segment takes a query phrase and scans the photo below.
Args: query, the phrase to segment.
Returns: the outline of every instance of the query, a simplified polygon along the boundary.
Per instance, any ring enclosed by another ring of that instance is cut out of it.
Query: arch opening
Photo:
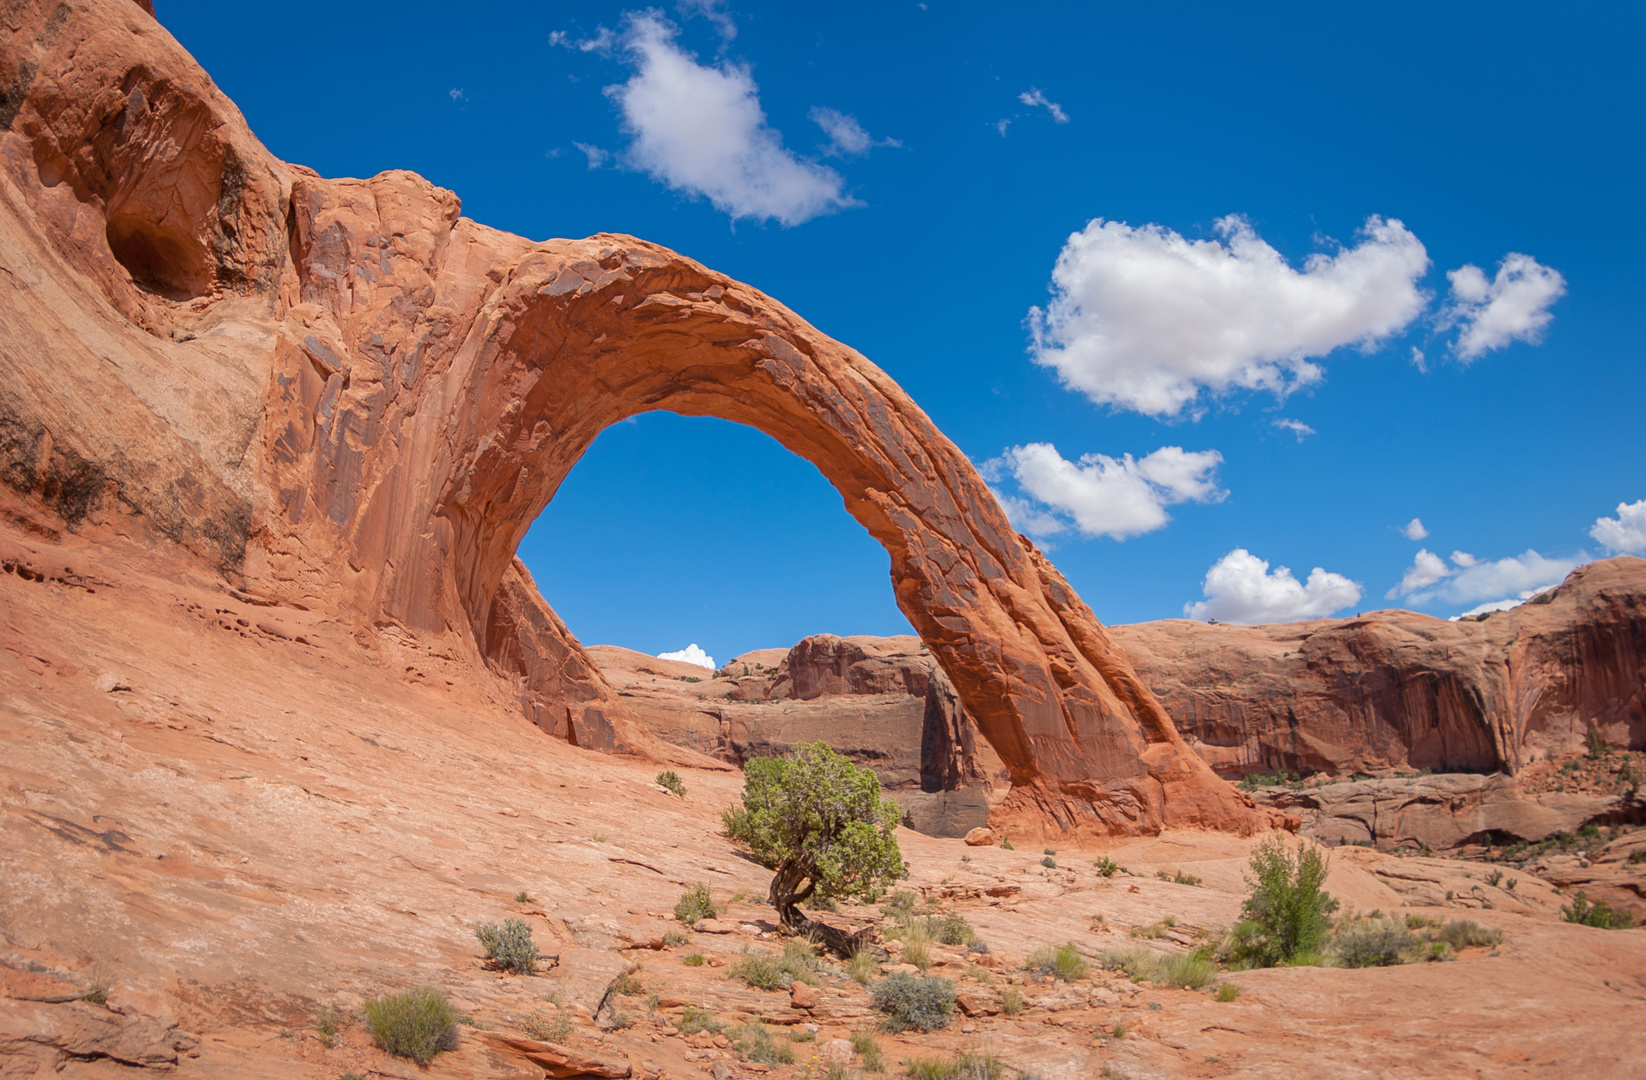
[[[891,598],[888,555],[842,509],[839,495],[815,469],[746,424],[653,411],[607,427],[573,469],[525,537],[516,555],[644,731],[673,746],[738,766],[752,757],[786,753],[797,743],[823,739],[856,763],[874,770],[912,828],[932,836],[961,836],[982,824],[1010,783],[941,669]],[[715,662],[705,669],[662,659],[657,654],[700,642]],[[554,733],[571,739],[577,724]]]

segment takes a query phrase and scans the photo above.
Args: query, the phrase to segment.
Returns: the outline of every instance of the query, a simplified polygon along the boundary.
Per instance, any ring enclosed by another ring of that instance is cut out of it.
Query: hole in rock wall
[[[106,229],[107,242],[115,258],[130,274],[139,287],[173,300],[186,300],[205,295],[211,288],[211,260],[205,248],[195,237],[179,230],[167,228],[138,215],[117,212],[110,215]]]
[[[544,597],[585,645],[614,644],[651,654],[683,648],[695,641],[721,664],[751,649],[788,648],[809,634],[914,634],[892,597],[888,554],[844,509],[840,495],[815,468],[758,430],[726,421],[652,411],[608,427],[570,473],[517,550]]]
[[[839,494],[816,468],[759,431],[730,422],[654,411],[608,427],[570,473],[517,550],[545,598],[621,690],[646,664],[635,656],[616,658],[598,646],[617,645],[649,656],[697,645],[728,677],[660,664],[640,694],[623,699],[654,735],[735,763],[820,738],[879,774],[887,793],[903,805],[916,829],[938,835],[958,835],[987,820],[988,798],[977,781],[976,755],[993,751],[965,746],[960,706],[944,678],[933,688],[927,674],[936,664],[921,645],[908,639],[859,664],[891,692],[871,693],[837,673],[851,647],[807,649],[804,675],[784,680],[775,671],[790,648],[813,634],[892,636],[915,634],[893,599],[887,552],[846,512]]]

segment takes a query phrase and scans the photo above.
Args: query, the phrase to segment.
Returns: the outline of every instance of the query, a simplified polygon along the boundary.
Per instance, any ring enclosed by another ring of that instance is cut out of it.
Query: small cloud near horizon
[[[1324,617],[1358,602],[1363,594],[1362,586],[1342,575],[1315,566],[1305,582],[1298,581],[1289,568],[1283,566],[1270,571],[1270,564],[1242,548],[1233,549],[1209,569],[1202,584],[1206,600],[1183,605],[1189,618],[1247,625],[1288,622]]]
[[[657,658],[666,660],[682,662],[714,670],[717,666],[712,658],[694,642],[684,649],[672,652],[657,654]]]

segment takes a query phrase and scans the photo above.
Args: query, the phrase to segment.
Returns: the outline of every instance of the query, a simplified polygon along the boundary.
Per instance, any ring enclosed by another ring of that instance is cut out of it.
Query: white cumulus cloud
[[[624,51],[636,71],[627,82],[606,89],[620,108],[631,143],[623,153],[623,162],[676,190],[708,198],[713,206],[735,219],[775,220],[785,225],[796,225],[834,210],[860,205],[845,192],[843,178],[831,168],[797,157],[783,145],[782,136],[768,124],[749,68],[727,62],[704,66],[676,43],[676,28],[652,11],[630,16],[623,38]]]
[[[1074,462],[1064,459],[1051,443],[1035,443],[1009,448],[980,467],[985,478],[997,482],[1010,478],[1022,495],[996,494],[1016,528],[1032,535],[1052,535],[1066,530],[1071,524],[1084,537],[1110,536],[1118,541],[1162,528],[1170,519],[1165,506],[1191,501],[1203,502],[1221,499],[1226,493],[1218,490],[1214,474],[1223,457],[1216,451],[1189,452],[1174,446],[1164,447],[1136,460],[1129,453],[1120,458],[1091,453]]]
[[[1429,532],[1419,518],[1415,517],[1398,531],[1409,540],[1416,541],[1421,541],[1429,536]]]
[[[1305,582],[1299,582],[1288,567],[1279,567],[1270,572],[1270,564],[1240,547],[1228,553],[1210,568],[1203,581],[1203,593],[1208,599],[1184,605],[1184,612],[1191,618],[1243,624],[1285,622],[1326,616],[1360,601],[1362,586],[1344,576],[1315,567]]]
[[[1354,247],[1311,255],[1301,271],[1292,266],[1239,215],[1219,219],[1216,239],[1192,241],[1160,225],[1134,226],[1098,218],[1069,238],[1054,265],[1050,305],[1030,310],[1034,361],[1056,370],[1064,384],[1099,403],[1158,416],[1177,415],[1204,391],[1217,395],[1236,389],[1266,390],[1282,395],[1323,377],[1311,361],[1347,344],[1369,348],[1404,329],[1427,307],[1428,297],[1417,285],[1430,266],[1425,247],[1397,219],[1368,218]]]
[[[691,643],[686,649],[658,654],[657,658],[666,660],[683,662],[714,670],[717,666],[712,658],[695,643]]]
[[[1646,554],[1646,499],[1631,504],[1619,503],[1616,518],[1599,517],[1590,530],[1590,536],[1613,552],[1632,554]]]
[[[1557,584],[1587,557],[1549,558],[1531,549],[1520,555],[1494,560],[1482,560],[1466,552],[1454,551],[1450,557],[1450,565],[1425,549],[1420,549],[1398,585],[1386,594],[1391,599],[1399,597],[1421,604],[1437,601],[1464,604],[1486,601],[1523,600]]]
[[[1442,314],[1442,325],[1462,327],[1453,348],[1460,360],[1466,363],[1516,340],[1537,344],[1552,317],[1548,309],[1566,293],[1566,281],[1560,273],[1523,254],[1509,253],[1500,264],[1495,276],[1490,281],[1479,267],[1469,264],[1447,273],[1451,288],[1451,301]]]

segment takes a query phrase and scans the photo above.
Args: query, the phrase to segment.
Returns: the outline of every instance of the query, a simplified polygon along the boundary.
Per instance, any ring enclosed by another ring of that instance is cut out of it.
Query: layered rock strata
[[[1354,618],[1247,627],[1171,620],[1110,628],[1112,635],[1194,748],[1222,775],[1236,778],[1255,773],[1334,773],[1425,770],[1517,773],[1533,761],[1585,752],[1591,738],[1615,747],[1646,747],[1646,560],[1625,556],[1580,566],[1556,589],[1510,610],[1453,622],[1401,610],[1371,612]]]
[[[463,219],[457,197],[405,172],[338,181],[274,159],[251,135],[239,113],[145,9],[122,0],[10,4],[0,50],[0,256],[12,285],[0,293],[0,478],[62,528],[138,535],[212,565],[262,601],[329,612],[367,638],[392,630],[493,670],[542,728],[597,748],[645,750],[647,738],[513,560],[518,542],[574,464],[606,426],[648,409],[719,417],[755,426],[818,467],[841,493],[846,507],[889,552],[895,596],[1011,776],[1012,790],[994,812],[1027,828],[1115,835],[1183,825],[1250,831],[1267,820],[1198,759],[1094,616],[1046,559],[1014,530],[966,458],[880,369],[761,293],[658,246],[616,234],[533,243]]]

